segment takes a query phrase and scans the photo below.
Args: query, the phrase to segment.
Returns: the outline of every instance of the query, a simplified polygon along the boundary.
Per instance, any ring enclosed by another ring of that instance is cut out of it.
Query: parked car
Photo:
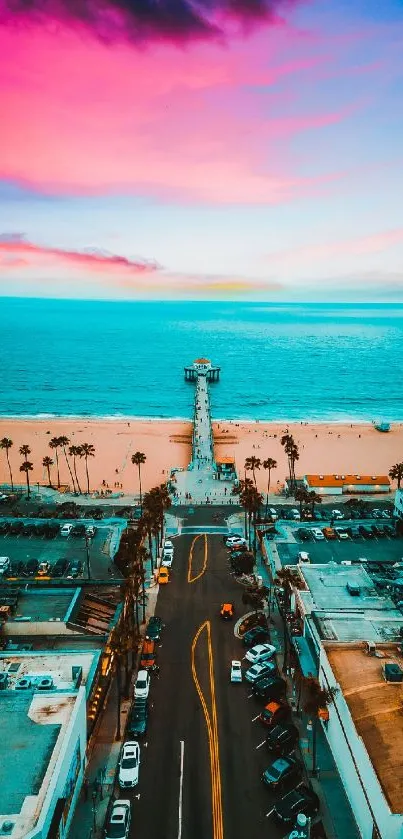
[[[232,620],[234,616],[234,604],[231,602],[226,602],[221,605],[220,613],[220,617],[224,620]]]
[[[300,521],[300,517],[301,518],[299,510],[296,508],[292,508],[290,512],[291,516],[291,519],[295,521]]]
[[[82,575],[83,571],[83,563],[79,560],[73,560],[70,564],[67,570],[68,570],[67,577],[74,579]]]
[[[155,641],[159,640],[160,638],[161,631],[163,627],[163,623],[161,618],[155,615],[150,617],[147,625],[146,632],[146,637],[147,637]]]
[[[2,576],[9,573],[11,568],[11,561],[9,557],[7,556],[3,556],[1,557],[0,558],[0,575]]]
[[[335,520],[340,520],[344,519],[344,516],[342,512],[338,509],[333,509],[331,512],[331,517]]]
[[[172,567],[173,559],[173,550],[172,552],[164,551],[161,562],[161,567],[170,568]]]
[[[335,530],[331,527],[324,527],[323,530],[323,534],[327,540],[333,540],[337,538]]]
[[[274,807],[274,815],[276,819],[284,824],[294,824],[296,819],[299,814],[303,814],[311,818],[315,817],[319,813],[320,804],[318,796],[308,787],[304,785],[299,785],[276,801]]]
[[[348,533],[346,529],[336,528],[335,527],[335,532],[338,539],[341,540],[347,540],[350,538]]]
[[[35,532],[35,524],[27,523],[29,524],[25,524],[23,532],[23,535],[27,537],[32,536]]]
[[[233,660],[231,663],[230,679],[231,683],[238,683],[242,682],[243,675],[242,674],[241,662],[237,660]]]
[[[24,575],[25,568],[25,564],[22,560],[18,560],[20,561],[13,562],[10,574],[14,577],[20,577]]]
[[[274,760],[262,773],[262,780],[272,791],[277,792],[290,785],[295,784],[302,774],[303,770],[302,763],[292,754],[285,757],[280,757]]]
[[[374,535],[370,527],[366,525],[360,525],[358,529],[361,536],[371,539],[375,536]]]
[[[35,559],[29,559],[26,564],[25,567],[25,575],[28,576],[34,576],[36,575],[38,571],[39,565],[38,561]]]
[[[352,526],[348,529],[349,535],[350,533],[351,538],[358,538],[362,535],[361,534],[359,526]]]
[[[59,558],[53,566],[52,571],[52,576],[56,578],[60,578],[64,576],[68,568],[68,561],[65,559]]]
[[[10,523],[8,522],[1,522],[0,525],[0,534],[5,534],[9,532],[10,527]]]
[[[388,524],[385,524],[384,527],[384,531],[386,535],[392,538],[394,538],[396,535],[396,531],[394,527]]]
[[[298,563],[309,563],[311,562],[310,557],[308,552],[304,551],[300,551],[299,553],[298,551]]]
[[[86,534],[86,528],[84,524],[76,524],[71,531],[71,535],[78,538],[84,538]]]
[[[257,664],[265,661],[271,659],[276,651],[276,647],[267,642],[263,644],[259,644],[251,648],[245,655],[246,660],[253,664]]]
[[[85,527],[85,535],[90,538],[93,538],[96,534],[97,529],[96,528],[94,525],[89,525]]]
[[[24,529],[24,525],[22,521],[14,521],[10,523],[9,530],[10,535],[19,535],[23,533]]]
[[[155,665],[155,641],[149,638],[145,638],[142,646],[142,650],[140,660],[140,668],[146,670],[152,669]]]
[[[258,626],[244,633],[242,640],[243,644],[247,647],[254,646],[256,642],[263,642],[270,639],[269,630],[262,626]]]
[[[266,675],[259,679],[254,683],[252,688],[253,692],[258,698],[269,699],[277,699],[286,695],[286,682],[279,676],[274,675]]]
[[[266,746],[269,751],[281,756],[286,755],[293,751],[299,739],[299,733],[297,728],[291,723],[286,723],[284,724],[275,726],[270,730],[266,736]]]
[[[138,783],[139,777],[140,755],[140,748],[137,741],[127,741],[123,746],[119,764],[119,772],[118,776],[119,786],[122,788],[134,788]]]
[[[259,719],[263,724],[269,727],[272,727],[289,719],[291,712],[289,705],[284,702],[276,700],[270,700],[265,706],[260,714]]]
[[[247,541],[243,537],[239,536],[236,535],[232,536],[226,537],[224,543],[228,549],[236,548],[243,546],[247,547]]]
[[[49,562],[47,561],[41,561],[38,568],[38,576],[43,577],[49,576],[50,574],[51,567]]]
[[[140,698],[144,699],[148,698],[150,687],[150,674],[147,670],[141,669],[138,673],[134,688],[134,694],[135,698]]]
[[[167,584],[169,581],[169,572],[167,568],[163,566],[162,565],[159,569],[158,576],[158,584]]]
[[[376,538],[383,535],[383,530],[382,526],[373,524],[371,527],[372,532]]]
[[[71,533],[73,529],[73,525],[69,523],[65,523],[61,528],[60,531],[60,535],[66,537],[70,536]]]
[[[127,839],[129,833],[131,818],[131,802],[128,800],[120,799],[116,799],[113,804],[112,809],[105,828],[105,839]]]
[[[315,540],[318,541],[324,540],[324,535],[321,529],[317,528],[312,528],[312,534]]]
[[[277,518],[278,518],[276,509],[272,507],[269,507],[267,512],[273,521],[277,520]]]
[[[276,669],[276,664],[272,661],[263,661],[263,662],[255,664],[245,672],[245,678],[248,682],[255,683],[258,679],[264,675],[273,674]]]
[[[296,533],[297,537],[302,541],[311,541],[311,532],[308,530],[304,528],[299,528]]]
[[[145,699],[136,699],[134,706],[129,716],[127,731],[128,735],[132,737],[138,737],[143,735],[147,732],[149,711],[148,708],[148,701]]]

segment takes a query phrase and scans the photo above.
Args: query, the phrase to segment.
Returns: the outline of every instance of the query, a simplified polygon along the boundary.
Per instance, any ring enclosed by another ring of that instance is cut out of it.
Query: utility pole
[[[87,574],[89,581],[91,578],[90,560],[90,556],[89,547],[91,542],[90,537],[86,534],[85,533],[86,554],[87,570]]]

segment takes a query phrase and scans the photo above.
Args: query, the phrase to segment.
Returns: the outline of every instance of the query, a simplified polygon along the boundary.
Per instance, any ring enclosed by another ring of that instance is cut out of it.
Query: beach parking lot
[[[69,565],[76,560],[82,563],[82,572],[78,575],[85,578],[87,574],[87,558],[85,538],[71,535],[66,537],[59,534],[51,538],[45,535],[27,532],[26,528],[32,526],[44,528],[44,520],[24,520],[24,529],[21,534],[0,534],[0,556],[8,556],[11,561],[11,576],[26,576],[26,565],[31,560],[35,560],[39,563],[44,562],[49,562],[51,567],[50,576],[52,576],[52,568],[58,560],[65,560]],[[109,577],[108,568],[110,564],[108,545],[113,527],[109,525],[95,522],[96,532],[89,545],[90,566],[91,576],[100,579]],[[49,524],[62,527],[65,522],[59,523],[53,521]],[[70,570],[66,569],[62,576],[68,576]],[[84,525],[88,526],[91,522],[86,521]],[[74,525],[76,522],[68,522]]]
[[[361,537],[356,539],[349,539],[341,542],[337,540],[316,542],[286,543],[277,542],[277,549],[282,565],[294,565],[298,563],[298,551],[305,551],[309,554],[310,560],[313,564],[318,564],[331,562],[354,561],[364,558],[374,562],[400,562],[403,558],[403,537],[392,538],[384,537],[374,538],[370,540]]]

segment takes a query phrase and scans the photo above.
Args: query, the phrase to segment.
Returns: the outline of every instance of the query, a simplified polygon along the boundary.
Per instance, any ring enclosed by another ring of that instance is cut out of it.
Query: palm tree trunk
[[[138,465],[139,481],[140,499],[140,506],[141,516],[142,514],[142,494],[141,475],[141,471],[140,462]]]
[[[86,455],[85,458],[86,473],[87,479],[87,492],[88,496],[90,492],[89,485],[89,480],[88,463],[88,459]]]
[[[66,451],[65,447],[63,447],[63,450],[68,468],[70,475],[73,487],[73,490],[75,494],[76,492],[76,488],[74,479],[69,460]]]
[[[51,480],[50,470],[50,466],[48,464],[47,468],[48,476],[48,484],[50,488],[52,487]]]
[[[144,624],[146,621],[146,597],[145,582],[143,578],[142,595],[142,623]]]
[[[135,603],[135,614],[136,626],[137,634],[139,634],[140,623],[139,620],[139,607],[138,596],[136,596]]]
[[[121,740],[121,724],[120,720],[121,716],[121,682],[120,661],[120,657],[117,655],[116,675],[117,687],[117,727],[116,731],[115,740]]]
[[[251,550],[251,513],[252,512],[248,511],[248,538],[249,550]]]
[[[59,466],[58,453],[57,448],[55,448],[55,452],[57,469],[57,473],[58,489],[60,489],[60,481]]]
[[[312,776],[316,777],[317,773],[317,767],[316,763],[317,759],[317,731],[318,719],[316,714],[313,719],[312,744]]]
[[[28,499],[30,496],[30,487],[29,474],[27,469],[26,474],[27,487],[27,491]]]
[[[10,475],[11,489],[12,493],[14,490],[13,479],[11,467],[9,459],[9,456],[8,449],[6,449],[6,454],[8,465]]]
[[[76,466],[76,458],[74,454],[73,461],[73,466],[76,482],[79,493],[79,494],[83,494],[82,493],[77,475]]]

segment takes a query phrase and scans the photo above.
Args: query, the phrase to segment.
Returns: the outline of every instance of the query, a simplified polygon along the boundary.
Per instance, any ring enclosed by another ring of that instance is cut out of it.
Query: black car
[[[253,683],[252,691],[257,697],[265,699],[278,699],[286,695],[286,683],[280,676],[267,676],[267,675]]]
[[[277,725],[272,728],[268,733],[266,737],[266,746],[269,751],[281,756],[289,754],[295,747],[299,738],[299,733],[297,728],[291,723],[286,723],[288,724]]]
[[[9,531],[10,535],[18,535],[22,533],[24,529],[24,525],[22,521],[15,521],[10,524]]]
[[[302,765],[293,754],[288,756],[276,758],[262,773],[262,782],[274,791],[284,790],[287,787],[295,785],[302,775]]]
[[[294,824],[298,814],[303,814],[310,818],[314,817],[318,814],[320,806],[319,797],[308,787],[302,784],[287,793],[274,804],[274,814],[276,818],[284,824]]]
[[[25,567],[25,563],[21,560],[19,561],[14,562],[16,563],[12,563],[11,574],[12,577],[20,577],[24,575]]]
[[[25,576],[35,576],[37,572],[39,567],[39,562],[35,559],[29,559],[26,564],[25,567]]]
[[[269,631],[262,626],[258,626],[250,630],[245,633],[242,639],[243,643],[247,647],[251,647],[258,643],[265,643],[267,639],[269,642],[270,638]]]
[[[67,578],[76,578],[82,575],[83,569],[83,565],[81,561],[79,560],[73,560],[70,564],[68,568]]]
[[[41,523],[43,524],[39,524],[35,525],[35,534],[37,537],[41,537],[46,535],[47,531],[47,524]]]
[[[312,537],[310,531],[306,529],[302,528],[301,528],[297,530],[297,537],[302,541],[311,541]]]
[[[369,526],[365,525],[360,525],[358,529],[361,536],[365,538],[370,538],[370,539],[374,537],[374,534],[372,530]]]
[[[392,538],[393,538],[396,536],[396,532],[394,527],[388,524],[385,524],[384,527],[384,533],[388,536]]]
[[[148,702],[145,700],[136,700],[135,704],[130,714],[127,727],[127,734],[131,737],[138,737],[146,733],[148,724]]]
[[[9,532],[9,528],[10,526],[9,522],[1,522],[0,525],[0,534],[5,534]]]
[[[75,537],[79,537],[83,538],[86,534],[86,530],[85,525],[80,524],[74,526],[71,532],[71,535]]]
[[[361,535],[360,528],[357,526],[352,526],[348,528],[347,527],[347,531],[351,537],[352,538],[359,538]]]
[[[163,622],[161,618],[155,615],[150,617],[147,626],[146,632],[146,636],[152,640],[156,641],[160,639],[161,632],[163,627]]]
[[[35,533],[35,525],[33,524],[26,524],[24,527],[23,535],[28,537],[34,535]]]
[[[372,534],[373,532],[374,536],[378,537],[383,535],[383,528],[379,525],[375,525],[375,524],[371,526]]]
[[[57,578],[61,578],[66,573],[68,566],[68,561],[64,559],[58,559],[54,565],[52,569],[52,576]]]

